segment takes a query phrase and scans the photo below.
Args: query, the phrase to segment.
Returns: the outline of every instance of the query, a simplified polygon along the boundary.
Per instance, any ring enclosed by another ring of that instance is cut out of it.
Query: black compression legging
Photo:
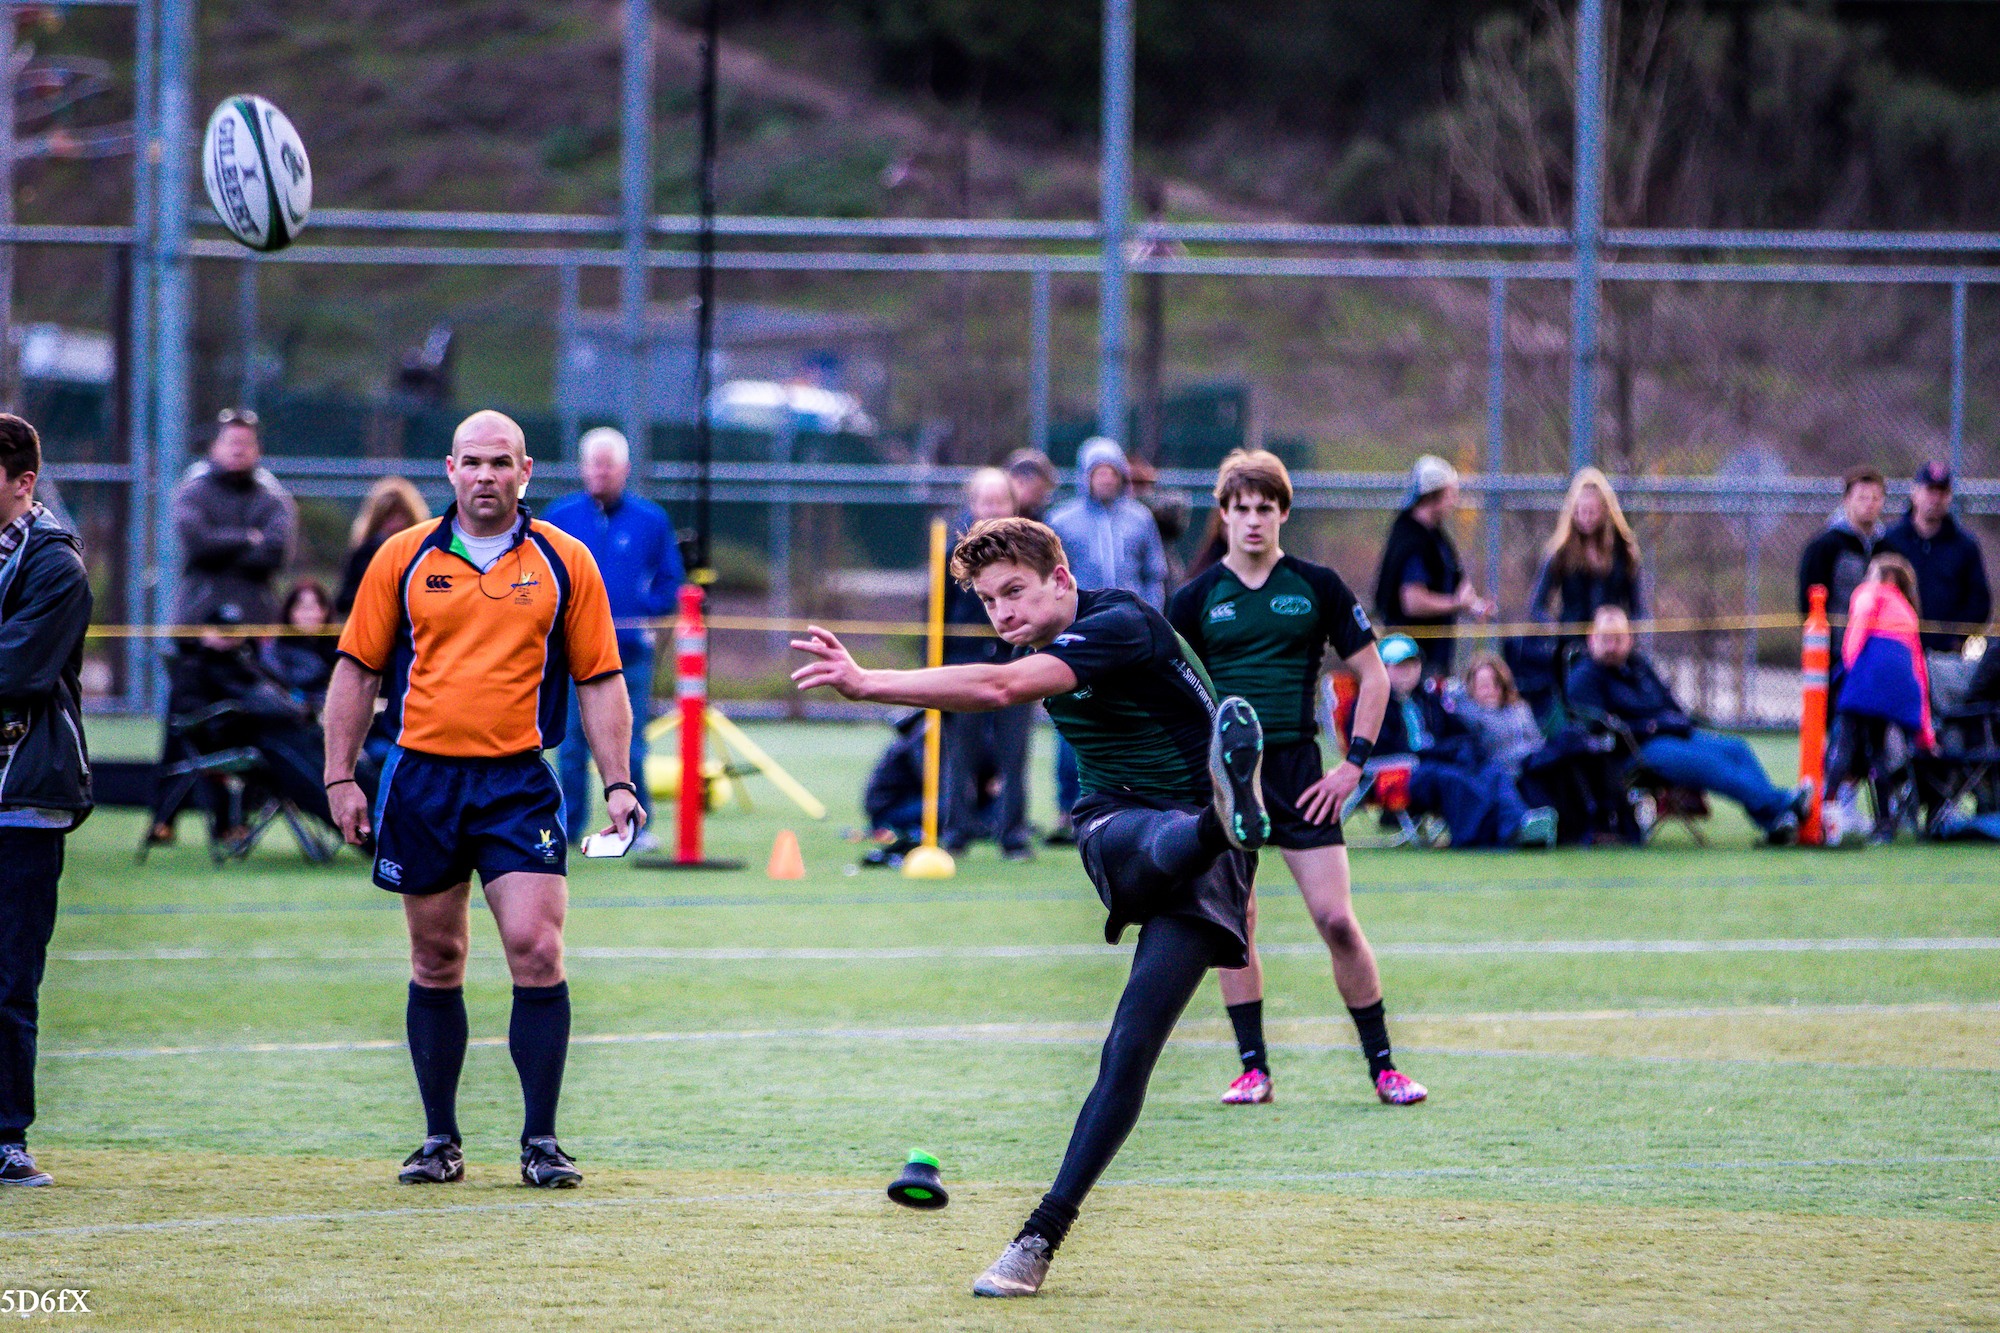
[[[1060,1171],[1029,1226],[1043,1233],[1065,1231],[1083,1200],[1123,1144],[1138,1119],[1152,1071],[1171,1032],[1209,967],[1214,944],[1208,929],[1186,918],[1161,916],[1141,928],[1130,974],[1102,1051],[1099,1076],[1078,1117]],[[1053,1246],[1062,1240],[1062,1234],[1047,1235]]]

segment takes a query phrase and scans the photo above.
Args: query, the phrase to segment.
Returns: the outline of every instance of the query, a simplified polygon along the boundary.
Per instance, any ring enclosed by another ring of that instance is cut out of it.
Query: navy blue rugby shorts
[[[483,885],[511,872],[566,875],[568,843],[559,783],[544,758],[534,753],[497,759],[443,757],[398,748],[385,763],[374,812],[375,850],[373,881],[379,888],[412,896],[427,896],[468,881],[476,870]]]

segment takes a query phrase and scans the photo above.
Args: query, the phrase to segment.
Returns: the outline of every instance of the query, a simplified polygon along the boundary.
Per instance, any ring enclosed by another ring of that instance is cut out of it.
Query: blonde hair
[[[1219,467],[1213,495],[1219,509],[1227,506],[1234,497],[1245,492],[1251,492],[1273,500],[1283,510],[1288,512],[1293,502],[1293,491],[1287,468],[1281,459],[1266,450],[1238,448],[1227,455]]]
[[[1521,700],[1521,695],[1513,675],[1503,658],[1494,653],[1486,652],[1474,657],[1465,668],[1462,679],[1467,696],[1472,696],[1477,674],[1482,670],[1491,670],[1500,691],[1502,706],[1509,706]]]
[[[428,504],[410,481],[400,476],[388,476],[380,479],[371,487],[350,527],[350,549],[357,549],[372,537],[388,513],[398,507],[407,512],[413,525],[428,520],[431,516]]]
[[[1018,516],[983,520],[974,524],[960,540],[951,558],[950,573],[961,586],[969,590],[977,576],[989,566],[1000,563],[1016,563],[1046,580],[1058,566],[1067,566],[1066,551],[1054,530],[1040,522]]]
[[[1866,572],[1867,577],[1894,584],[1907,600],[1920,620],[1921,613],[1915,569],[1909,560],[1897,553],[1887,552],[1872,557]]]
[[[1614,543],[1623,549],[1629,567],[1636,577],[1640,564],[1640,553],[1636,538],[1624,515],[1615,491],[1605,474],[1593,465],[1579,470],[1573,477],[1553,533],[1544,548],[1545,555],[1555,562],[1559,572],[1566,572],[1580,564],[1596,568],[1590,552],[1592,546],[1601,550],[1604,570],[1613,565]],[[1574,511],[1586,488],[1596,490],[1605,508],[1605,519],[1596,537],[1587,538],[1574,529]]]

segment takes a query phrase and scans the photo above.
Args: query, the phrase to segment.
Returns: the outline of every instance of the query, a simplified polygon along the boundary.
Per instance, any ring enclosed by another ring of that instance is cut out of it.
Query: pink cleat
[[[1268,1104],[1274,1101],[1273,1080],[1267,1072],[1256,1068],[1246,1071],[1231,1083],[1221,1100],[1226,1105]]]
[[[1411,1105],[1425,1101],[1428,1089],[1396,1070],[1390,1069],[1382,1072],[1376,1077],[1375,1086],[1379,1098],[1383,1103],[1393,1105]]]

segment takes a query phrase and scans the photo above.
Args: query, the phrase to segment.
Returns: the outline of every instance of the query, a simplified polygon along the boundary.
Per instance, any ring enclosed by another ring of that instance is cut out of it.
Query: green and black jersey
[[[1257,710],[1268,747],[1297,743],[1316,736],[1315,692],[1327,643],[1342,660],[1367,647],[1376,637],[1367,615],[1343,580],[1332,570],[1285,554],[1260,588],[1250,589],[1221,561],[1176,592],[1168,609],[1171,625],[1204,662],[1217,689],[1224,695],[1241,695]]]
[[[1170,801],[1204,804],[1211,800],[1212,786],[1207,767],[1211,725],[1217,696],[1198,658],[1159,612],[1121,588],[1081,591],[1076,620],[1041,651],[1069,665],[1079,681],[1075,691],[1045,699],[1045,707],[1058,731],[1077,752],[1082,791],[1116,795],[1122,791]]]

